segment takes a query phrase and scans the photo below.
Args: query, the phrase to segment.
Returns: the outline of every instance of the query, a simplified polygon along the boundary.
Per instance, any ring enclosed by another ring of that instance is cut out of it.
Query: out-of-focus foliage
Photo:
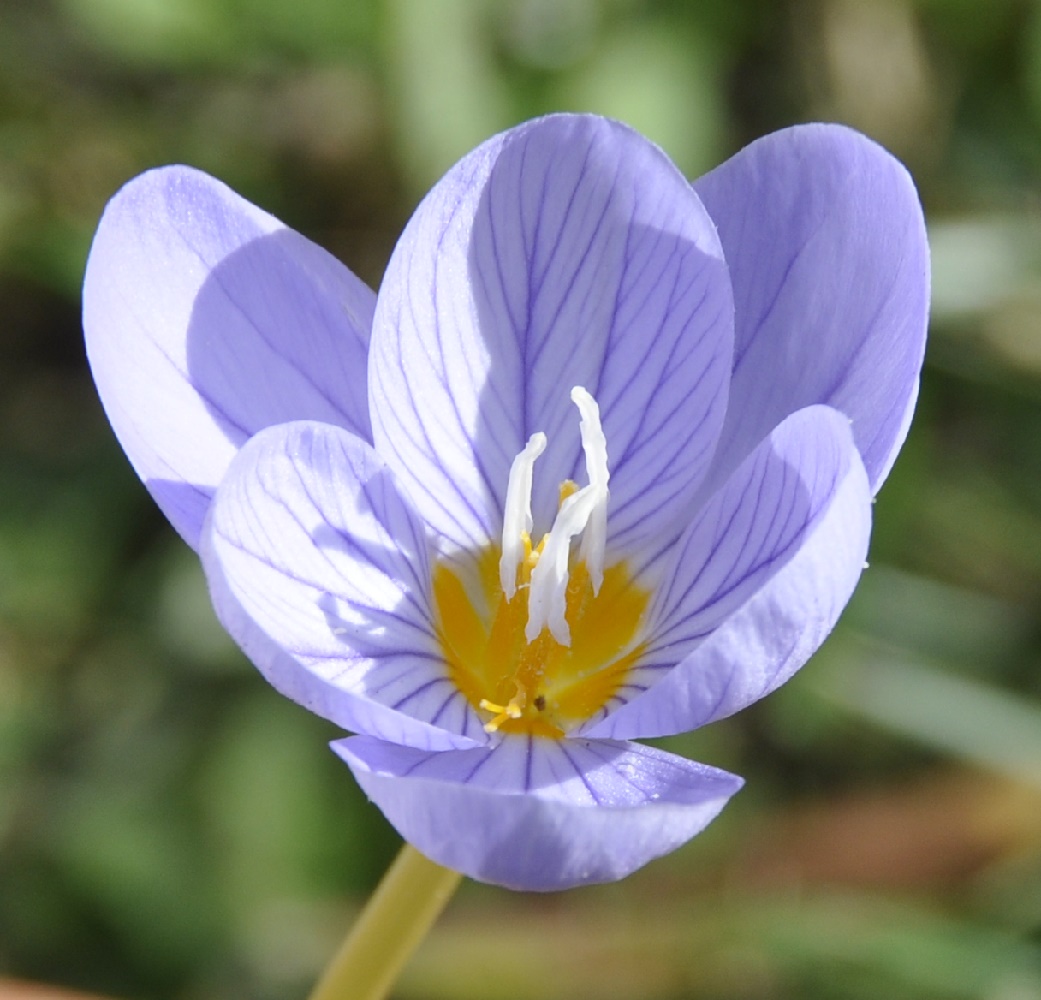
[[[917,423],[878,505],[872,565],[838,633],[794,682],[753,710],[668,745],[749,777],[748,788],[701,839],[619,885],[542,899],[468,886],[409,969],[401,998],[722,998],[726,1000],[1031,1000],[1041,992],[1041,6],[1029,0],[670,0],[0,0],[0,972],[130,998],[192,1000],[301,997],[395,849],[395,838],[325,747],[336,730],[274,695],[214,624],[196,561],[157,514],[108,430],[85,369],[78,322],[78,288],[91,233],[106,200],[127,178],[156,163],[189,162],[213,173],[327,247],[374,285],[410,208],[445,167],[490,133],[547,110],[589,109],[623,118],[661,144],[692,177],[768,129],[821,117],[861,127],[902,157],[916,174],[930,220],[935,259],[933,333]]]

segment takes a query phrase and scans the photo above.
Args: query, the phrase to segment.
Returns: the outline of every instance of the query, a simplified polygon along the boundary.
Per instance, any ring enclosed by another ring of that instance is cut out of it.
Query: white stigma
[[[588,570],[594,593],[598,593],[602,583],[606,540],[606,514],[609,495],[606,439],[601,425],[597,403],[584,387],[575,386],[570,395],[580,414],[580,432],[589,484],[564,499],[552,527],[543,540],[541,554],[531,573],[528,612],[525,636],[530,644],[547,626],[555,640],[564,646],[570,646],[570,632],[566,616],[566,597],[569,574],[569,556],[572,539],[583,533],[580,555]]]
[[[603,581],[604,558],[605,554],[609,473],[606,440],[600,421],[598,404],[589,392],[582,387],[577,386],[572,389],[571,398],[580,411],[580,433],[589,485],[585,488],[596,495],[596,501],[590,514],[581,542],[580,555],[590,575],[594,594],[598,594]]]
[[[518,568],[526,555],[525,538],[530,536],[532,528],[531,498],[534,463],[545,449],[547,441],[544,432],[536,432],[529,439],[525,447],[514,459],[509,474],[505,504],[501,555],[499,565],[500,584],[506,599],[512,599],[517,589],[516,581]]]

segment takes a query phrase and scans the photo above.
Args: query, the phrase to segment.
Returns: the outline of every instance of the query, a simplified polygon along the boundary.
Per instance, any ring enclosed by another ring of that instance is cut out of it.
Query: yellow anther
[[[496,713],[495,717],[484,725],[484,730],[489,733],[495,733],[501,725],[509,719],[518,719],[522,717],[523,710],[516,700],[512,700],[505,706],[498,705],[486,699],[481,699],[478,707],[483,710]]]

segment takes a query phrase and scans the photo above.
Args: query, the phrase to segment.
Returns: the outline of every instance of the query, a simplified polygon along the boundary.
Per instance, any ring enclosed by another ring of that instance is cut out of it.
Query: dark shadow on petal
[[[456,734],[484,736],[480,721],[450,680],[438,639],[430,598],[432,557],[425,528],[387,469],[365,444],[336,430],[305,424],[291,429],[286,448],[270,456],[270,481],[285,484],[294,475],[298,483],[263,500],[292,532],[303,529],[309,539],[271,540],[287,586],[304,588],[296,599],[313,602],[321,617],[311,625],[301,645],[287,645],[300,661],[293,672],[310,675],[311,681],[291,686],[310,691],[317,685],[338,688]],[[331,463],[342,462],[349,475],[341,482],[327,480]],[[264,510],[257,510],[255,538],[264,537]],[[448,703],[462,698],[442,723]],[[262,480],[267,474],[257,465]]]
[[[194,302],[187,339],[189,378],[227,438],[238,446],[264,427],[299,419],[314,419],[342,426],[371,442],[366,389],[366,363],[374,295],[339,262],[292,230],[285,229],[252,240],[227,256],[210,271]]]
[[[371,472],[362,486],[363,499],[377,508],[398,508],[397,522],[404,527],[389,538],[362,537],[351,530],[351,524],[321,523],[310,532],[313,543],[320,552],[336,553],[375,567],[388,567],[402,559],[410,575],[402,582],[404,594],[397,607],[380,607],[367,600],[368,595],[325,592],[317,602],[331,630],[354,656],[374,657],[400,651],[409,641],[416,643],[415,624],[417,618],[429,626],[428,638],[434,635],[433,615],[430,605],[431,554],[427,538],[416,514],[404,515],[409,506],[389,469],[382,467]]]
[[[145,485],[153,499],[186,541],[193,549],[197,549],[199,544],[199,535],[214,491],[211,487],[193,484],[178,480],[157,479],[153,478],[145,480]]]
[[[360,556],[371,562],[380,562],[379,554],[391,551],[391,547],[372,538],[361,539],[327,524],[316,528],[312,535],[316,546],[342,552],[354,556]],[[387,467],[381,467],[370,474],[364,485],[365,500],[373,500],[382,505],[393,502],[402,509],[411,508],[392,472]],[[393,551],[403,554],[412,565],[425,565],[428,559],[428,552],[425,537],[410,533],[396,536],[393,541]],[[413,511],[412,516],[418,518]]]
[[[371,442],[366,386],[367,353],[375,295],[328,253],[287,228],[257,237],[227,255],[209,271],[196,296],[186,333],[186,359],[170,355],[168,361],[189,382],[189,397],[198,396],[212,419],[215,429],[237,448],[264,427],[292,420],[313,418],[342,426]],[[206,507],[218,483],[151,479],[145,484],[192,548],[197,548]],[[213,225],[235,221],[212,219]]]

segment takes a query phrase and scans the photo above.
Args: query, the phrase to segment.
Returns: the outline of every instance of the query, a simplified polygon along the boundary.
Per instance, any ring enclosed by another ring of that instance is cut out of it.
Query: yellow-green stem
[[[437,865],[406,843],[379,885],[336,955],[311,994],[309,1000],[381,1000],[386,997],[404,965],[426,934],[452,895],[461,878],[460,874]]]

